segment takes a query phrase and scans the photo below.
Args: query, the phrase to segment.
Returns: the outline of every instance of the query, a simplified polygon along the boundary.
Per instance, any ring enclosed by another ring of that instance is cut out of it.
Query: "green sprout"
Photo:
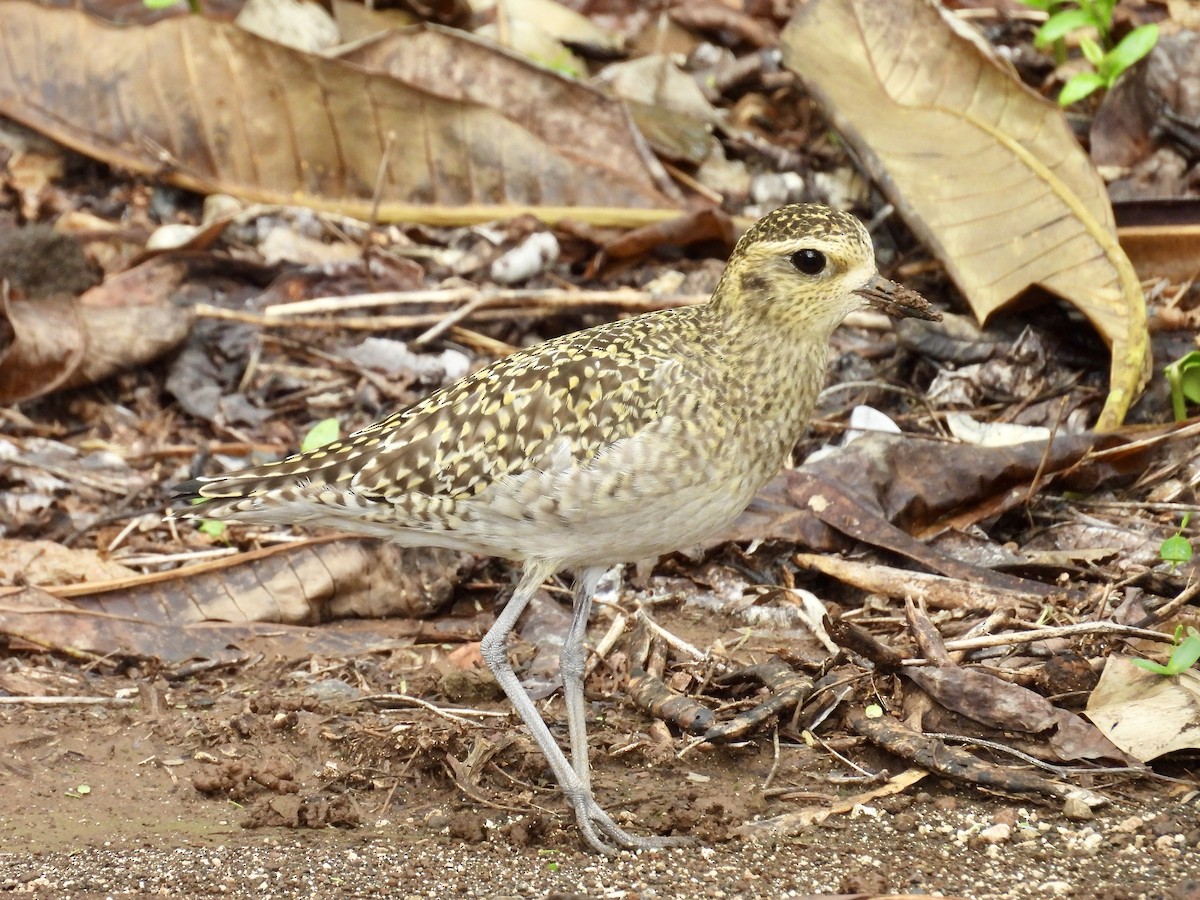
[[[1187,636],[1183,637],[1183,626],[1179,625],[1175,633],[1175,642],[1171,655],[1165,665],[1147,659],[1134,659],[1133,663],[1141,668],[1162,676],[1172,676],[1177,675],[1191,668],[1200,658],[1200,632],[1190,625],[1187,629]]]
[[[1187,528],[1190,521],[1191,512],[1184,515],[1179,529],[1174,535],[1164,540],[1160,547],[1160,558],[1171,565],[1172,571],[1180,565],[1188,563],[1193,555],[1193,548],[1189,540],[1183,535],[1183,531]]]
[[[1117,0],[1021,0],[1025,5],[1044,11],[1049,17],[1035,35],[1034,45],[1041,49],[1052,48],[1059,66],[1067,60],[1066,36],[1091,29],[1097,36],[1079,35],[1079,48],[1092,69],[1075,74],[1064,85],[1058,99],[1060,105],[1067,106],[1080,101],[1100,88],[1109,89],[1122,74],[1151,52],[1158,40],[1158,25],[1151,23],[1136,27],[1115,44],[1112,37],[1113,13]]]
[[[338,440],[340,433],[340,427],[336,418],[327,418],[316,423],[307,433],[301,443],[300,448],[301,452],[307,452]]]
[[[1170,388],[1172,407],[1176,421],[1181,421],[1187,418],[1187,403],[1200,404],[1200,351],[1192,351],[1164,367],[1164,373]]]
[[[208,519],[202,519],[197,530],[217,540],[226,540],[227,524],[221,521]],[[206,502],[206,498],[201,497],[197,497],[190,500],[192,505],[202,504]]]
[[[143,6],[147,9],[156,11],[166,9],[176,5],[179,0],[142,0]],[[191,14],[196,15],[202,12],[200,5],[199,0],[187,0],[187,5]]]
[[[198,527],[199,531],[215,539],[223,539],[228,525],[222,521],[203,519]]]

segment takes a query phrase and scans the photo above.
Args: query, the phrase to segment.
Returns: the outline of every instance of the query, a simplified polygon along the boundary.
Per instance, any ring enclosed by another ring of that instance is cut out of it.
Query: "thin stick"
[[[460,325],[451,326],[449,334],[450,339],[486,354],[499,358],[510,355],[518,351],[518,347],[466,328]]]
[[[1041,640],[1090,634],[1102,634],[1143,639],[1169,644],[1173,642],[1172,637],[1152,630],[1110,622],[1088,622],[1062,626],[1036,628],[1021,632],[1012,632],[944,642],[947,651],[971,650],[1028,643]],[[906,666],[927,664],[924,658],[910,658],[902,660],[901,664]]]
[[[1195,598],[1200,595],[1200,581],[1193,581],[1184,588],[1178,596],[1167,602],[1137,623],[1137,627],[1145,627],[1151,624],[1167,620],[1181,608]]]
[[[670,632],[655,622],[639,607],[637,611],[637,617],[646,623],[649,628],[669,645],[697,660],[704,661],[709,660],[709,654],[705,653],[686,641]]]
[[[608,630],[596,646],[585,668],[585,678],[591,674],[595,669],[607,656],[625,631],[627,620],[626,615],[617,612]]]
[[[115,555],[112,560],[128,567],[152,565],[181,562],[187,563],[236,555],[241,551],[232,547],[172,554],[150,554],[123,556]]]
[[[490,717],[501,718],[509,716],[507,712],[483,710],[468,708],[458,708],[440,707],[430,702],[414,696],[400,693],[389,693],[372,695],[360,698],[356,702],[374,702],[387,701],[407,703],[430,711],[444,718],[462,725],[475,725],[467,717],[485,718]]]
[[[262,315],[271,319],[277,319],[326,313],[339,313],[349,310],[401,305],[446,305],[472,301],[485,295],[495,304],[535,305],[569,309],[602,305],[640,311],[676,306],[695,305],[709,300],[708,295],[688,294],[659,294],[627,288],[609,290],[553,289],[534,290],[522,289],[499,289],[465,286],[439,289],[383,292],[344,296],[329,296],[269,306],[262,311]],[[208,309],[206,305],[198,305],[197,310]]]
[[[283,317],[342,312],[352,309],[365,309],[404,304],[451,304],[467,300],[479,292],[474,286],[424,290],[376,292],[342,296],[325,296],[287,303],[273,304],[263,309],[262,314],[273,317]]]
[[[442,317],[439,322],[432,326],[409,342],[410,347],[419,347],[439,336],[448,329],[469,317],[484,306],[492,302],[492,298],[486,294],[482,294],[470,300],[462,306]]]
[[[36,695],[32,696],[0,696],[0,705],[20,705],[52,707],[81,705],[90,706],[129,706],[137,704],[139,699],[131,698],[101,697],[85,696],[59,696]]]
[[[1143,776],[1156,774],[1148,767],[1120,766],[1116,767],[1094,766],[1063,766],[1050,763],[1001,743],[972,736],[933,732],[924,732],[926,736],[948,741],[980,747],[1015,757],[1031,765],[1062,776],[1081,774],[1101,775],[1112,774],[1134,774]],[[1192,784],[1181,779],[1180,783]]]
[[[769,789],[779,767],[781,759],[778,724],[772,729],[773,753],[773,760],[772,765],[764,782],[762,790],[765,794]]]

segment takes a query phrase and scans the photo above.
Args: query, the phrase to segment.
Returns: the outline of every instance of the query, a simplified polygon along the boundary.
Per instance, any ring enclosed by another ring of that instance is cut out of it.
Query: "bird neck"
[[[786,459],[804,431],[825,378],[830,336],[824,328],[806,328],[794,321],[746,314],[746,309],[726,310],[716,307],[710,311],[709,329],[719,335],[725,365],[728,411],[739,419],[739,446],[747,447],[747,455],[762,461],[763,471],[773,474]]]
[[[763,377],[772,382],[803,382],[802,374],[814,369],[818,370],[823,380],[830,338],[845,314],[844,306],[834,298],[814,297],[808,303],[782,302],[771,278],[752,271],[739,271],[731,266],[724,275],[706,309],[710,328],[717,334],[730,357],[738,360],[738,368]]]

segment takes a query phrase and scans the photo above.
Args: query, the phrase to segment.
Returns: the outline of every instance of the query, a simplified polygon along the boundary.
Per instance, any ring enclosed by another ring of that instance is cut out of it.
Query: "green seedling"
[[[308,452],[335,441],[340,437],[340,427],[336,418],[327,418],[316,423],[306,434],[300,445],[301,452]]]
[[[223,539],[227,530],[227,525],[223,522],[215,520],[208,520],[206,519],[201,521],[198,530],[203,533],[215,539]]]
[[[144,7],[150,10],[160,10],[167,9],[177,4],[178,0],[142,0]],[[191,14],[199,14],[202,12],[199,0],[187,0],[188,9]]]
[[[1170,388],[1172,408],[1176,421],[1181,421],[1187,418],[1187,404],[1200,404],[1200,351],[1192,351],[1164,367],[1164,373]]]
[[[1080,101],[1100,88],[1109,89],[1122,74],[1151,52],[1158,39],[1158,25],[1151,23],[1137,27],[1115,44],[1112,39],[1113,13],[1117,0],[1021,0],[1025,5],[1047,12],[1049,17],[1036,34],[1034,44],[1041,49],[1052,48],[1057,63],[1061,65],[1067,58],[1066,36],[1077,32],[1094,30],[1096,38],[1083,34],[1078,38],[1079,49],[1092,68],[1072,76],[1065,84],[1058,98],[1060,105],[1067,106]]]
[[[1143,669],[1164,676],[1175,676],[1191,668],[1200,658],[1200,632],[1190,625],[1187,629],[1187,636],[1183,637],[1183,625],[1177,627],[1175,634],[1175,644],[1166,665],[1144,659],[1134,659],[1133,663]]]
[[[1160,558],[1171,565],[1173,569],[1190,561],[1193,555],[1193,549],[1189,540],[1183,535],[1183,531],[1187,528],[1190,521],[1191,512],[1184,514],[1179,530],[1172,536],[1163,541],[1160,547]]]
[[[224,539],[227,528],[226,523],[214,520],[203,519],[198,527],[199,531],[215,539]],[[205,498],[195,498],[190,501],[192,505],[199,504],[205,502]]]
[[[338,439],[340,435],[340,427],[336,418],[327,418],[316,423],[306,434],[300,446],[301,452],[306,452],[328,444]],[[226,523],[214,520],[201,520],[198,530],[215,539],[223,539],[227,529]],[[204,502],[203,497],[192,500],[193,504]]]

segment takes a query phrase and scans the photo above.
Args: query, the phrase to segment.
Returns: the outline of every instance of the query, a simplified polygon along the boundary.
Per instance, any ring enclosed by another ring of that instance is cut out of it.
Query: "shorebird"
[[[583,691],[584,641],[593,592],[608,567],[692,546],[730,523],[786,461],[807,423],[825,377],[829,338],[848,312],[871,305],[895,315],[939,319],[927,300],[879,275],[868,231],[854,216],[819,205],[791,205],[764,216],[739,239],[711,300],[700,306],[661,310],[564,336],[512,354],[337,442],[262,466],[196,479],[176,488],[180,498],[199,502],[182,516],[252,523],[328,525],[413,546],[436,546],[505,558],[523,565],[518,585],[480,645],[483,658],[549,763],[588,844],[601,853],[674,845],[687,838],[632,835],[600,807],[592,792]],[[539,585],[563,569],[575,573],[573,617],[560,654],[570,753],[569,761],[513,671],[506,640]]]

